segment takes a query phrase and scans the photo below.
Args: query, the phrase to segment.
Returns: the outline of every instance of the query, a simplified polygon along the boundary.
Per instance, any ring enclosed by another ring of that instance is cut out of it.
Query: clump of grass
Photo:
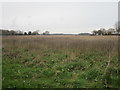
[[[80,78],[79,79],[73,82],[73,88],[85,88],[85,80]]]
[[[100,73],[98,70],[93,68],[93,69],[88,70],[81,76],[85,79],[88,80],[92,80],[97,81],[99,78],[101,74]]]
[[[55,73],[50,69],[45,69],[47,70],[42,70],[42,72],[43,76],[47,77],[51,77],[54,76]]]

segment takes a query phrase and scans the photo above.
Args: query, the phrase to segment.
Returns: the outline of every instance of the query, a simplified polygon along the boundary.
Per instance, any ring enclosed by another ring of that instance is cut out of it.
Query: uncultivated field
[[[120,83],[120,79],[118,75],[120,75],[120,69],[118,68],[119,64],[118,59],[118,36],[88,36],[62,35],[28,35],[26,36],[3,36],[2,39],[2,87],[5,88],[119,88]]]

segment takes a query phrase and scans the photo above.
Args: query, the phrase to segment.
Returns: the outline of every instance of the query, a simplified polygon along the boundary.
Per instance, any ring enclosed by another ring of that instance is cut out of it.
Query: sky
[[[118,18],[118,3],[116,2],[4,2],[0,8],[1,10],[2,8],[2,27],[0,27],[0,28],[5,29],[13,30],[32,31],[39,30],[40,34],[41,33],[45,31],[50,31],[50,33],[81,33],[92,32],[93,30],[97,30],[101,28],[105,28],[107,29],[115,26],[113,25],[117,22]]]

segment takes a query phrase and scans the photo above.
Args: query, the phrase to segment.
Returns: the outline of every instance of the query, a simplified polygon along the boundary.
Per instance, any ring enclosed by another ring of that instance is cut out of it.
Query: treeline
[[[30,32],[32,31],[26,32],[21,31],[9,30],[0,30],[0,34],[3,35],[39,35],[38,31],[36,31]]]
[[[116,27],[115,29],[113,28],[109,28],[107,31],[105,28],[101,28],[98,30],[93,30],[92,33],[94,35],[116,35],[120,34],[120,27]]]
[[[10,30],[4,30],[0,29],[0,35],[49,35],[53,35],[49,33],[51,32],[47,31],[43,32],[44,33],[39,34],[39,31],[38,30],[31,32],[33,31],[25,32],[22,31],[18,30],[20,31]],[[88,33],[80,33],[77,35],[120,35],[120,28],[114,28],[116,29],[112,28],[109,28],[107,31],[105,28],[101,28],[98,30],[94,30],[93,29],[92,34]],[[54,35],[67,35],[69,34],[52,34]]]
[[[40,35],[38,30],[31,32],[33,31],[25,32],[22,31],[18,30],[20,31],[10,30],[4,30],[0,29],[0,35]],[[49,35],[51,33],[48,31],[46,31],[41,34],[42,35]]]

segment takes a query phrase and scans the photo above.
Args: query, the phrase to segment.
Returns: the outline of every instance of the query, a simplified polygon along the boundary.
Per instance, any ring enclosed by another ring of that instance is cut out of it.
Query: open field
[[[2,83],[3,88],[15,88],[13,87],[22,88],[118,88],[120,84],[120,79],[118,75],[120,75],[120,71],[118,67],[119,64],[118,59],[118,36],[68,36],[56,35],[52,36],[52,35],[33,36],[29,35],[31,36],[5,36],[1,39],[3,39],[2,45],[2,61],[3,85]]]

